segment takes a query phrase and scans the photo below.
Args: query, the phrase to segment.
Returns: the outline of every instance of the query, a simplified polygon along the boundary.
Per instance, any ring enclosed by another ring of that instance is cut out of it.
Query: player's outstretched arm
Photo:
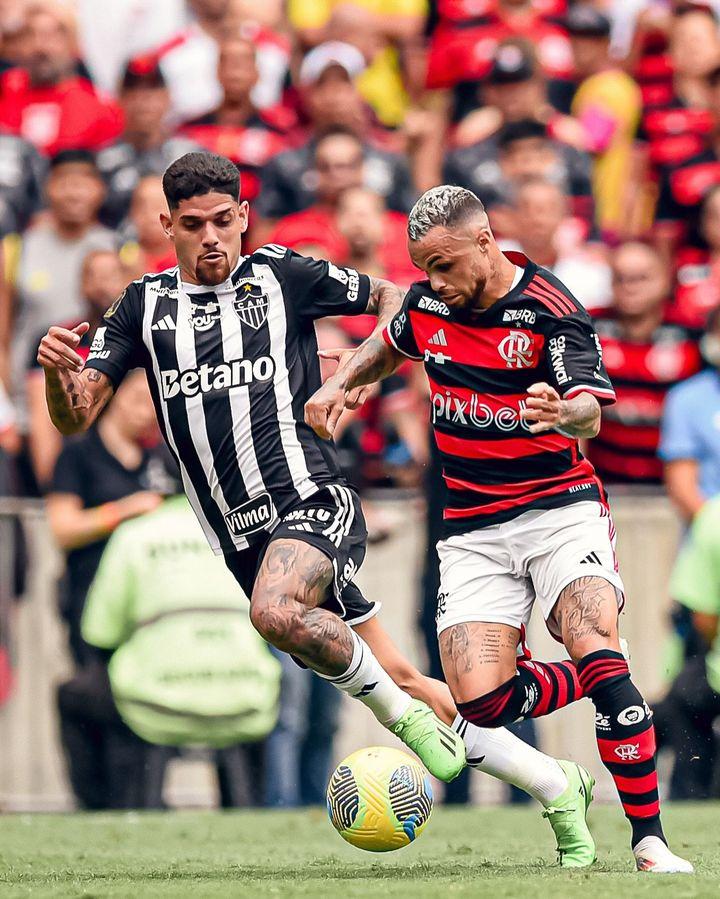
[[[83,369],[83,359],[75,350],[90,326],[86,321],[70,330],[52,325],[40,343],[37,358],[44,371],[47,406],[52,422],[60,433],[66,436],[84,431],[92,424],[112,396],[113,388],[108,376],[94,369]]]
[[[558,430],[569,436],[579,438],[593,438],[599,433],[601,420],[601,406],[592,394],[584,392],[568,400],[563,400],[553,386],[543,382],[532,385],[528,390],[528,397],[525,408],[521,413],[524,421],[528,422],[531,433],[538,433],[550,430]]]
[[[336,358],[339,363],[338,369],[308,401],[305,406],[305,420],[319,436],[326,440],[332,438],[337,422],[345,408],[352,408],[358,405],[357,393],[355,389],[375,382],[389,376],[403,363],[404,357],[386,343],[381,333],[401,308],[403,301],[402,293],[394,284],[383,279],[371,278],[370,295],[365,312],[378,315],[378,323],[371,335],[352,353],[342,352],[322,353],[327,358]]]

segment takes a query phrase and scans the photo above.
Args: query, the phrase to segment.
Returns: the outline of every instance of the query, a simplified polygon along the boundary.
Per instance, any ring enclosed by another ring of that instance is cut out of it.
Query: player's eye
[[[230,225],[232,221],[232,217],[229,215],[220,217],[217,221],[217,224],[220,226],[225,227]]]
[[[452,268],[451,263],[439,263],[434,266],[436,271],[445,272],[449,271]]]

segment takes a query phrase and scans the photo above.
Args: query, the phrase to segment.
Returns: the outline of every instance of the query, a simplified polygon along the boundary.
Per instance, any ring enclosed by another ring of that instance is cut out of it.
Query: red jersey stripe
[[[537,288],[533,288],[532,283],[525,287],[523,293],[539,301],[557,317],[562,317],[564,314],[558,304],[548,295]]]
[[[560,475],[550,478],[546,477],[508,484],[478,484],[465,480],[443,475],[445,481],[449,489],[470,491],[491,496],[502,496],[506,497],[517,496],[530,492],[545,485],[556,483],[561,480],[569,482],[581,478],[591,478],[595,472],[587,459],[583,459],[579,464]]]
[[[575,312],[577,308],[570,298],[564,294],[557,288],[551,284],[545,279],[538,274],[531,283],[533,286],[538,285],[556,299],[561,308],[565,309],[567,315]]]
[[[445,508],[444,519],[455,519],[467,517],[472,517],[485,514],[490,515],[500,512],[511,507],[533,502],[538,499],[565,491],[573,487],[579,487],[585,484],[596,484],[596,478],[558,484],[544,490],[532,492],[521,498],[514,497],[488,504],[464,509]],[[519,498],[524,502],[518,502]]]
[[[420,354],[426,350],[434,356],[442,355],[447,362],[477,367],[503,370],[522,368],[537,368],[541,363],[545,337],[530,330],[519,328],[477,328],[450,322],[446,323],[432,315],[411,308],[409,314],[416,345]],[[442,343],[430,343],[442,331]]]
[[[541,453],[566,450],[575,444],[574,440],[559,434],[550,433],[534,437],[514,438],[499,440],[466,439],[448,435],[436,430],[435,435],[438,448],[441,452],[450,455],[473,459],[517,459]]]

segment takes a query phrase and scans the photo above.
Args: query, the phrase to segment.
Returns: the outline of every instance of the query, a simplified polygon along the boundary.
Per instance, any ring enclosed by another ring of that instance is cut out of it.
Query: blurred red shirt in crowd
[[[45,153],[53,155],[64,149],[95,149],[115,139],[122,130],[122,118],[118,107],[108,98],[101,97],[89,80],[77,75],[73,36],[70,24],[57,12],[37,7],[29,13],[26,24],[24,67],[11,69],[0,76],[0,126],[24,137]]]
[[[613,310],[607,317],[596,319],[596,328],[601,342],[605,367],[614,385],[617,397],[616,404],[605,409],[599,435],[589,443],[588,455],[602,479],[608,483],[662,484],[663,466],[657,455],[661,417],[666,394],[670,387],[700,371],[701,363],[696,334],[680,326],[668,323],[665,318],[669,284],[669,276],[661,257],[652,247],[639,243],[626,243],[616,250],[613,260]]]

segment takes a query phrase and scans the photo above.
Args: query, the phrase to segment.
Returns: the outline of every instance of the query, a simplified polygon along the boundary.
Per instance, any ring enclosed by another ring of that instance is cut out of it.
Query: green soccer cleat
[[[574,762],[559,760],[559,764],[568,778],[568,789],[542,813],[549,820],[557,840],[558,864],[564,868],[578,868],[589,867],[596,859],[595,842],[589,830],[586,819],[588,809],[592,800],[592,790],[595,783],[594,779],[588,771]]]
[[[403,743],[416,753],[431,774],[445,782],[449,782],[459,775],[466,764],[466,755],[463,741],[455,731],[438,719],[430,707],[420,700],[413,700],[405,713],[390,729]]]

